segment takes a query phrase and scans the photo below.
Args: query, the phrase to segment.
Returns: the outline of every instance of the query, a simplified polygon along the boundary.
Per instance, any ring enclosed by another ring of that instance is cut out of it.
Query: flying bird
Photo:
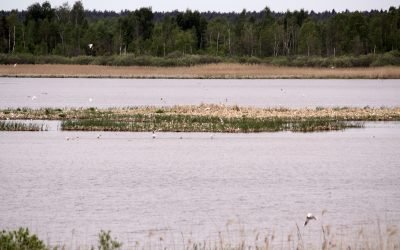
[[[308,213],[306,217],[306,222],[305,220],[304,226],[306,226],[310,220],[317,220],[317,219],[313,214],[309,213]]]

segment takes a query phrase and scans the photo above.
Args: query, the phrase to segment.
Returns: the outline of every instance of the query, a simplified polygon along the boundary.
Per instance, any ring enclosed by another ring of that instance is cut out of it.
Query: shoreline
[[[23,78],[79,78],[132,79],[400,79],[400,67],[396,66],[390,66],[366,68],[326,68],[296,67],[264,65],[256,65],[232,63],[220,63],[216,64],[199,65],[187,67],[165,67],[143,66],[110,66],[88,65],[52,64],[33,64],[9,65],[0,65],[0,77]]]

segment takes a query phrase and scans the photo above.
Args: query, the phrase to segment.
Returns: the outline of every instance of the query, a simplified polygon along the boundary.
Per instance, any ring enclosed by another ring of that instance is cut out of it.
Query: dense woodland
[[[81,1],[77,1],[71,7],[67,2],[61,6],[53,6],[48,2],[33,4],[23,11],[0,11],[0,53],[8,54],[58,55],[70,57],[82,55],[102,56],[107,55],[128,55],[141,56],[146,55],[159,57],[195,54],[225,57],[238,57],[242,56],[259,57],[295,56],[293,55],[331,57],[349,55],[377,54],[400,49],[400,7],[392,7],[387,10],[374,10],[367,12],[347,12],[337,13],[333,10],[321,13],[308,12],[303,10],[283,13],[272,12],[268,7],[259,12],[223,13],[190,11],[180,12],[176,11],[163,13],[153,12],[151,8],[142,8],[132,11],[125,10],[120,13],[92,11],[85,10]]]

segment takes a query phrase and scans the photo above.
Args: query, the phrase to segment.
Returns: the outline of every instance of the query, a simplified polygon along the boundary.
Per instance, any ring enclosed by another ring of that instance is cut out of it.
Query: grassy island
[[[149,131],[178,132],[214,132],[237,133],[285,131],[305,132],[339,130],[354,127],[362,127],[364,121],[400,121],[400,107],[392,108],[372,108],[368,107],[360,108],[339,107],[335,108],[328,108],[318,107],[314,109],[261,108],[217,105],[200,105],[195,106],[151,107],[134,107],[101,109],[93,108],[64,109],[52,108],[34,109],[24,108],[0,110],[0,119],[15,119],[62,120],[62,130],[96,131],[129,131],[144,132]]]

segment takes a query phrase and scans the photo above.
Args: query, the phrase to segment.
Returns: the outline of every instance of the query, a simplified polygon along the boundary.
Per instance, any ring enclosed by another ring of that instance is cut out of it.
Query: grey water
[[[287,107],[292,108],[326,106],[324,107],[342,106],[363,107],[400,106],[400,80],[189,80],[167,79],[86,79],[0,78],[0,108],[7,108],[28,107],[32,108],[53,107],[97,107],[146,106],[197,105],[204,103],[231,105],[263,107]]]
[[[53,130],[46,132],[0,132],[0,225],[2,229],[14,229],[21,226],[28,227],[51,245],[59,244],[74,248],[87,245],[96,244],[97,235],[101,229],[108,230],[128,247],[150,242],[150,237],[167,239],[177,245],[189,238],[201,240],[217,239],[220,232],[224,233],[226,241],[240,234],[254,235],[257,229],[261,232],[273,232],[284,238],[295,229],[297,222],[304,236],[312,240],[320,241],[321,223],[328,224],[338,231],[369,226],[376,229],[377,220],[388,225],[400,225],[400,122],[366,123],[365,129],[349,129],[344,131],[317,133],[294,133],[288,132],[249,134],[158,133],[156,139],[152,139],[151,133],[124,133],[102,132],[99,140],[97,132],[64,132]],[[305,216],[309,211],[319,218],[303,228]],[[321,219],[321,211],[327,211]]]

